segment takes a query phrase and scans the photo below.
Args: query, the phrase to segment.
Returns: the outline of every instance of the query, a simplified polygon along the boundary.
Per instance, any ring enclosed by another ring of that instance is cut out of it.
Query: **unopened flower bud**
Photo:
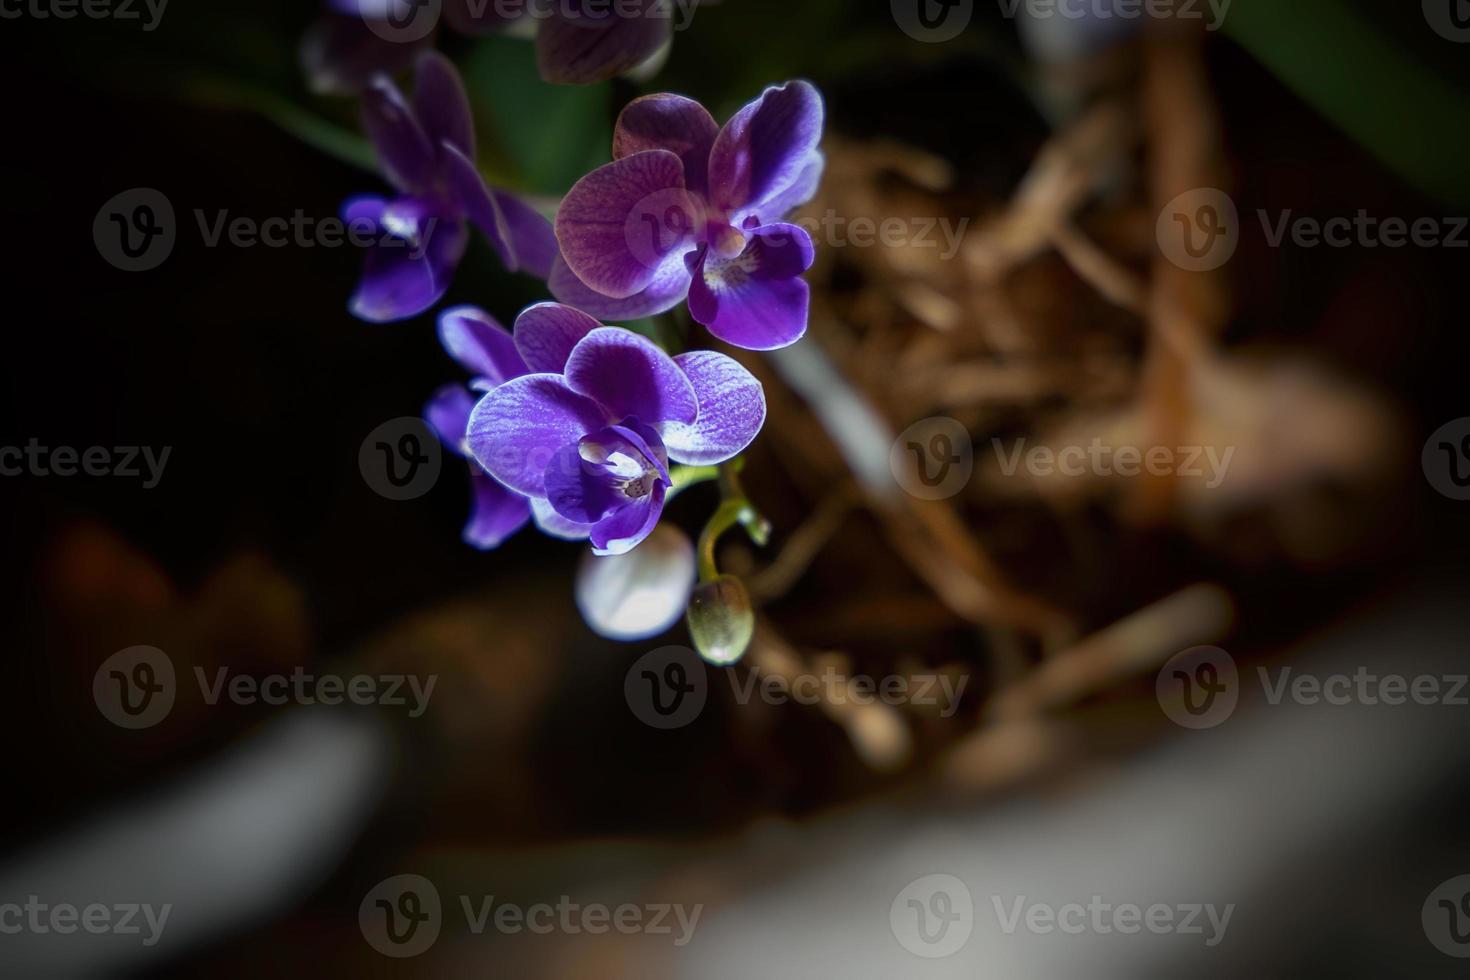
[[[621,641],[644,639],[660,634],[676,622],[687,601],[696,576],[694,548],[686,535],[675,527],[660,524],[639,546],[624,554],[615,556],[586,555],[576,577],[575,592],[578,607],[589,626],[602,636]]]
[[[723,575],[694,589],[688,608],[687,622],[695,648],[707,661],[720,666],[732,665],[743,656],[751,641],[755,624],[753,608],[747,590],[740,579],[731,575]]]

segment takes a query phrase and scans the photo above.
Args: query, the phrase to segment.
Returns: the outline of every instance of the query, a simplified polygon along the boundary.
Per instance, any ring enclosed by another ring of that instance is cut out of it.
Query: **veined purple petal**
[[[783,191],[767,199],[745,207],[732,216],[732,222],[738,225],[750,218],[759,226],[781,221],[792,211],[808,202],[815,196],[824,172],[826,157],[819,151],[813,151],[794,182]]]
[[[815,253],[809,235],[797,225],[777,224],[754,229],[745,252],[733,259],[722,260],[706,251],[697,265],[689,297],[689,308],[693,318],[706,326],[713,335],[733,345],[753,350],[774,350],[797,342],[806,331],[809,305],[809,288],[800,276],[811,264]]]
[[[505,234],[517,258],[518,270],[543,280],[548,279],[553,264],[560,254],[551,223],[548,219],[522,198],[500,190],[491,190],[504,221]]]
[[[647,493],[654,482],[670,483],[666,450],[656,430],[631,418],[624,424],[607,426],[585,436],[576,444],[563,447],[555,456],[545,475],[546,498],[560,514],[579,523],[596,523],[616,508]]]
[[[531,509],[528,499],[506,488],[485,473],[472,461],[470,467],[472,494],[471,514],[462,535],[465,542],[480,550],[494,549],[525,526],[531,518]]]
[[[529,307],[517,317],[514,327],[514,342],[523,360],[535,372],[563,374],[572,351],[580,341],[593,331],[602,327],[601,323],[581,310],[563,304],[544,302]]]
[[[488,382],[488,390],[516,377],[532,372],[520,354],[510,332],[486,312],[474,306],[460,306],[442,312],[437,323],[440,343],[453,359],[478,379]]]
[[[417,194],[430,187],[436,173],[436,154],[435,149],[401,92],[387,76],[377,76],[362,95],[362,116],[365,129],[375,148],[380,163],[388,180],[401,190]]]
[[[548,286],[553,296],[561,302],[584,311],[601,320],[631,320],[664,312],[677,306],[687,295],[691,278],[682,256],[672,253],[655,275],[654,280],[642,291],[626,298],[616,299],[597,293],[580,280],[560,256],[555,260],[548,281]]]
[[[557,452],[545,475],[546,498],[556,512],[568,520],[580,524],[595,524],[620,507],[630,503],[629,498],[619,490],[620,478],[597,463],[591,463],[581,457],[581,445],[573,443],[565,446]],[[631,474],[622,479],[637,478]]]
[[[736,212],[781,195],[800,179],[820,141],[825,113],[819,92],[809,82],[795,81],[765,90],[762,96],[741,109],[722,129],[712,149],[709,174],[711,203],[727,212]]]
[[[326,15],[317,19],[303,35],[299,51],[300,66],[312,91],[320,94],[357,95],[379,74],[394,75],[408,67],[421,49],[433,43],[432,35],[413,43],[390,41],[373,32],[360,17]]]
[[[430,50],[420,55],[416,63],[412,105],[419,123],[431,146],[436,147],[446,141],[456,147],[472,162],[476,156],[474,125],[470,102],[458,72],[448,59],[436,51]]]
[[[684,189],[683,165],[675,154],[665,150],[648,150],[634,154],[598,168],[578,181],[566,195],[556,216],[555,233],[564,259],[576,276],[594,291],[613,298],[626,298],[647,288],[669,255],[687,252],[696,223],[695,203]]]
[[[349,304],[353,315],[370,322],[389,322],[415,316],[433,307],[443,296],[462,257],[468,235],[461,222],[433,218],[420,229],[418,240],[414,242],[383,233],[377,243],[365,249],[363,277]],[[355,199],[344,213],[353,217],[363,217],[373,206],[365,199]]]
[[[626,329],[601,326],[587,335],[571,352],[565,370],[566,382],[573,389],[603,405],[613,417],[619,419],[634,417],[649,425],[670,421],[693,423],[698,416],[698,402],[691,382],[666,353],[650,340]]]
[[[663,149],[678,155],[683,163],[687,190],[703,195],[707,193],[709,157],[719,129],[711,114],[697,101],[673,94],[655,94],[636,99],[625,107],[619,116],[614,130],[613,155],[617,160],[646,150]]]
[[[665,423],[661,434],[671,459],[689,465],[713,465],[734,458],[752,442],[763,426],[766,416],[766,403],[763,387],[745,368],[728,356],[714,351],[694,351],[674,357],[674,361],[689,378],[698,396],[699,414],[695,424]]]
[[[666,485],[660,482],[654,484],[648,495],[616,511],[593,526],[589,536],[595,554],[601,556],[626,554],[644,540],[655,528],[661,515],[666,495]]]
[[[516,271],[519,267],[519,258],[513,245],[506,218],[499,206],[497,199],[474,164],[452,144],[445,142],[440,148],[449,190],[457,205],[468,219],[484,234],[508,271]]]
[[[556,84],[587,84],[611,78],[634,68],[658,50],[672,34],[672,19],[666,16],[617,17],[607,21],[557,16],[544,21],[539,27],[536,43],[539,70],[543,80]]]
[[[426,405],[423,417],[435,431],[444,446],[459,456],[468,458],[469,454],[466,442],[466,433],[470,415],[476,400],[462,384],[447,384],[437,389]]]
[[[529,499],[533,517],[538,529],[549,536],[564,540],[585,540],[590,534],[591,526],[571,521],[558,514],[546,499],[533,497]]]
[[[472,455],[487,472],[509,488],[527,496],[545,497],[544,474],[557,450],[604,426],[608,420],[601,405],[573,391],[559,375],[531,374],[508,381],[481,399],[472,412],[467,436]]]

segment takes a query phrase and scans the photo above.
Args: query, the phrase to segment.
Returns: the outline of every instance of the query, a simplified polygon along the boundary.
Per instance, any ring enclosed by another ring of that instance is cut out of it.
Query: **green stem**
[[[725,500],[720,505],[705,526],[701,533],[698,546],[700,583],[710,583],[720,576],[715,557],[715,548],[719,539],[725,532],[738,523],[743,523],[746,518],[746,512],[752,508],[746,500]]]
[[[718,479],[720,475],[718,467],[714,466],[676,466],[670,467],[670,475],[672,479],[672,485],[666,494],[666,500],[672,500],[677,494],[690,487]]]
[[[718,467],[717,474],[721,491],[722,501],[701,532],[698,545],[700,581],[706,583],[720,577],[714,551],[720,537],[737,524],[743,526],[750,539],[758,546],[764,546],[769,540],[770,524],[759,512],[746,495],[739,481],[739,473],[744,464],[743,459],[735,459]]]

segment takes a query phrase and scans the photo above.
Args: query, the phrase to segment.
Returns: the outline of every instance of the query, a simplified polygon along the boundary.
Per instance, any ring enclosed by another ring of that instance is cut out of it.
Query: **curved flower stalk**
[[[690,315],[719,339],[747,349],[770,350],[788,346],[805,335],[810,293],[802,275],[813,262],[814,246],[805,229],[780,219],[815,195],[825,161],[818,148],[825,114],[820,94],[808,82],[796,81],[772,88],[737,112],[721,130],[701,104],[673,94],[652,95],[631,102],[619,116],[614,135],[613,162],[591,172],[570,189],[555,218],[555,234],[561,252],[548,282],[559,300],[606,319],[630,319],[667,311],[687,298]]]
[[[433,45],[437,23],[414,24],[415,18],[441,18],[459,33],[477,35],[534,27],[539,72],[544,81],[560,84],[589,84],[655,66],[672,41],[675,20],[693,8],[692,0],[621,0],[617,3],[557,0],[442,0],[442,5],[412,0],[327,0],[328,11],[308,31],[302,42],[301,61],[311,86],[318,92],[355,93],[362,90],[377,72],[393,73],[409,65],[415,53]]]
[[[514,345],[531,373],[501,383],[481,399],[471,413],[466,441],[475,460],[506,488],[529,498],[535,522],[546,534],[569,539],[589,539],[596,555],[619,555],[636,547],[656,527],[672,482],[669,461],[705,466],[729,460],[744,450],[761,430],[767,408],[760,383],[730,357],[711,351],[697,351],[671,357],[648,339],[623,328],[606,327],[580,310],[549,302],[524,310],[514,325]]]
[[[355,225],[370,224],[377,232],[376,244],[367,250],[363,277],[349,305],[354,315],[374,323],[410,318],[429,309],[442,298],[463,255],[468,240],[467,221],[485,234],[507,269],[547,278],[556,251],[549,223],[525,201],[487,185],[476,168],[474,127],[469,101],[454,65],[434,51],[419,56],[412,102],[385,76],[379,75],[363,96],[363,119],[386,177],[399,193],[398,197],[358,196],[343,205],[343,219]]]
[[[444,311],[438,321],[439,340],[447,353],[473,376],[469,384],[448,384],[437,390],[424,409],[424,417],[436,431],[445,447],[468,461],[472,491],[471,515],[463,533],[464,542],[484,551],[497,547],[529,522],[531,514],[528,498],[509,490],[488,475],[472,457],[465,435],[477,395],[529,373],[508,331],[486,312],[469,305]]]

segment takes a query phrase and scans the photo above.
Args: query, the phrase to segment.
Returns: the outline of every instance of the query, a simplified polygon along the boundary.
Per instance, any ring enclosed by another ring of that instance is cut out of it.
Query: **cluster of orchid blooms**
[[[671,93],[646,96],[626,105],[616,122],[611,162],[586,175],[567,191],[552,221],[525,200],[486,183],[476,165],[476,143],[469,97],[451,61],[431,49],[415,53],[412,97],[406,97],[383,70],[367,77],[361,89],[363,122],[394,195],[352,197],[343,207],[345,219],[372,222],[380,231],[349,307],[358,318],[373,322],[399,321],[432,311],[443,298],[466,250],[472,227],[486,238],[506,268],[544,280],[553,299],[522,310],[509,331],[486,311],[465,305],[439,312],[438,339],[469,378],[436,391],[424,413],[447,447],[468,461],[473,489],[472,513],[463,538],[478,549],[495,548],[529,523],[553,538],[589,541],[596,562],[627,556],[654,532],[671,490],[719,472],[733,485],[731,462],[758,436],[766,416],[761,384],[734,359],[710,349],[671,354],[638,332],[601,321],[644,319],[686,303],[691,317],[722,342],[750,350],[774,350],[798,341],[806,331],[810,293],[801,275],[813,264],[813,243],[804,229],[781,219],[814,195],[822,170],[823,103],[814,87],[800,80],[768,89],[721,127],[698,102]],[[584,81],[626,69],[648,55],[648,33],[607,26],[599,45],[574,45],[563,35],[588,28],[551,22],[541,24],[541,72],[550,79]],[[701,606],[741,606],[743,589],[714,569],[711,541],[689,614],[696,643],[710,659],[734,659],[744,650],[749,625],[738,616],[700,620]],[[706,526],[706,537],[751,514],[738,508]],[[578,65],[555,66],[559,51],[583,54]],[[670,622],[643,622],[646,634],[663,630]],[[585,63],[588,50],[599,53],[596,67]]]

